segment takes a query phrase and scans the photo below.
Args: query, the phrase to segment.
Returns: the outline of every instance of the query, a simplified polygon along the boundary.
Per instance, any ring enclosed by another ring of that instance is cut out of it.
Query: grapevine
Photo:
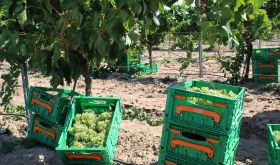
[[[103,147],[103,146],[106,136],[107,131],[110,125],[113,114],[112,112],[104,112],[99,114],[94,112],[90,110],[86,110],[85,112],[81,114],[77,114],[74,121],[73,127],[68,130],[69,135],[68,143],[70,148],[94,148]]]

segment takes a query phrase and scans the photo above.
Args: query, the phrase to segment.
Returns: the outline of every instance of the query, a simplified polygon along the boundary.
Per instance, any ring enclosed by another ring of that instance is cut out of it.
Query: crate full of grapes
[[[90,97],[78,97],[80,96],[74,98],[74,102],[66,120],[65,126],[62,133],[58,146],[56,149],[61,159],[67,164],[112,164],[117,143],[120,128],[120,124],[122,117],[122,112],[119,98]]]
[[[59,123],[63,123],[67,112],[68,106],[70,102],[70,98],[71,96],[72,90],[59,89],[40,87],[31,87],[30,90],[28,100],[28,105],[29,109],[38,115],[51,121],[52,122]],[[80,95],[79,93],[75,92],[74,91],[74,95]]]
[[[269,165],[280,165],[280,124],[269,124],[267,125],[268,143],[268,151],[269,157],[268,155],[269,161]]]
[[[184,125],[192,126],[204,130],[226,135],[228,134],[240,123],[242,116],[244,108],[244,96],[246,88],[241,87],[222,84],[200,81],[193,80],[175,85],[168,88],[168,93],[166,106],[165,111],[165,121],[170,122],[175,122]]]

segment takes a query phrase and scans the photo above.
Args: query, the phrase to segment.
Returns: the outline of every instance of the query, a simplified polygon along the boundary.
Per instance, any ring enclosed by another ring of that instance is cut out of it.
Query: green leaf
[[[121,20],[124,22],[128,19],[129,16],[127,11],[125,10],[121,10],[120,13]]]
[[[191,6],[194,2],[194,0],[186,0],[184,1],[187,6]]]
[[[226,7],[222,9],[221,14],[221,22],[222,20],[221,24],[224,25],[228,22],[229,22],[232,16],[233,11],[229,8],[227,7]]]
[[[101,35],[99,35],[96,41],[94,46],[100,54],[101,56],[105,55],[105,48],[106,44],[104,40]]]
[[[150,0],[149,3],[150,3],[150,7],[152,11],[157,11],[159,8],[159,1],[157,0]]]
[[[18,13],[17,19],[18,17],[18,22],[19,22],[22,28],[23,28],[25,24],[27,21],[27,16],[26,9],[24,9],[19,15]]]
[[[52,14],[52,7],[49,1],[50,0],[43,0],[43,2],[45,6],[45,7],[50,14]]]
[[[62,6],[64,9],[68,9],[69,10],[70,9],[77,8],[81,2],[80,0],[63,0]]]
[[[254,4],[255,8],[259,8],[262,7],[265,1],[263,0],[250,0],[248,1],[252,4]]]
[[[52,66],[58,68],[59,68],[58,63],[58,61],[61,56],[61,52],[60,45],[57,43],[54,44],[54,49],[52,59]]]
[[[111,35],[113,35],[116,31],[115,26],[117,22],[117,18],[114,16],[110,18],[107,22],[105,27],[107,32]]]
[[[244,0],[236,0],[236,5],[234,9],[235,12],[238,11],[239,7],[243,5],[245,5],[245,4]]]
[[[138,41],[139,39],[139,35],[135,32],[129,32],[128,34],[129,38],[133,41]]]

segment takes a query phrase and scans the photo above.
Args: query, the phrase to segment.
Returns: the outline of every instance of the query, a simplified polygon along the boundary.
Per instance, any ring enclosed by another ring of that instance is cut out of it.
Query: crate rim
[[[120,100],[121,99],[120,96],[114,97],[110,97],[96,96],[84,96],[80,95],[82,96],[75,96],[73,97],[74,101],[77,99],[82,99],[80,98],[85,99],[107,99],[116,100]]]
[[[234,87],[236,87],[241,88],[241,89],[238,94],[237,93],[235,98],[227,98],[215,95],[213,95],[202,93],[192,91],[184,89],[177,88],[177,86],[193,81],[194,82],[202,82],[214,84],[218,84],[217,83],[207,82],[208,81],[194,80],[189,80],[189,81],[178,83],[174,85],[168,87],[168,89],[174,89],[184,92],[182,91],[186,91],[192,93],[204,95],[204,96],[208,96],[220,99],[224,99],[234,101],[238,100],[239,96],[243,93],[245,93],[248,89],[245,87],[231,85],[225,84],[221,84],[224,85]]]

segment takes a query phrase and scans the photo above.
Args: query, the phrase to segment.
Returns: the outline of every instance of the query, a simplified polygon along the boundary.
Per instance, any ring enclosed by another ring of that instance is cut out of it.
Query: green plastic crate
[[[268,74],[279,75],[280,65],[280,60],[262,60],[254,59],[252,60],[253,72],[255,74]]]
[[[227,160],[225,160],[222,162],[204,161],[190,157],[179,156],[178,154],[170,153],[163,153],[165,152],[161,153],[160,154],[158,162],[158,165],[234,165],[235,163],[235,154],[230,155]],[[236,153],[237,147],[238,146],[237,144],[235,148],[233,148],[232,153]]]
[[[63,125],[54,123],[45,119],[41,117],[31,113],[31,116],[29,120],[28,137],[30,137],[30,138],[52,147],[56,147],[57,145],[63,129]]]
[[[254,81],[255,82],[260,84],[273,83],[279,83],[280,81],[280,75],[271,75],[267,74],[267,75],[262,74],[256,75],[255,73],[253,77]]]
[[[256,49],[253,49],[252,58],[255,59],[280,59],[280,48],[260,48]]]
[[[38,115],[47,119],[51,121],[51,122],[60,123],[64,123],[67,111],[69,108],[71,92],[73,92],[71,90],[57,89],[52,88],[36,87],[30,87],[30,90],[28,98],[28,105],[29,109]],[[74,95],[80,95],[79,93],[75,92]]]
[[[240,127],[240,123],[236,128],[231,134],[227,136],[223,135],[212,134],[191,128],[172,124],[165,122],[162,132],[162,136],[160,148],[160,152],[163,152],[167,153],[171,152],[180,156],[185,157],[193,158],[202,161],[219,162],[223,162],[231,157],[235,154],[235,149],[239,142]]]
[[[201,81],[192,80],[194,81],[190,81],[169,87],[168,92],[167,101],[165,111],[165,120],[169,122],[177,122],[183,125],[192,126],[196,128],[209,131],[218,134],[222,134],[226,135],[230,133],[239,123],[242,117],[244,109],[244,96],[246,89],[242,87],[221,84]],[[233,99],[227,98],[206,94],[185,90],[189,87],[208,87],[211,89],[223,89],[234,92],[237,96]],[[190,97],[202,98],[213,102],[213,104],[209,106],[200,105],[194,104],[188,101],[189,96]]]
[[[122,112],[119,98],[90,97],[75,97],[73,105],[68,117],[67,118],[65,124],[59,143],[58,147],[56,149],[58,154],[64,163],[69,164],[82,164],[105,165],[112,164],[114,158],[114,154],[116,149],[120,127],[120,123],[122,118]],[[67,144],[68,132],[69,128],[73,126],[74,119],[77,113],[81,113],[85,110],[91,110],[97,112],[104,112],[113,110],[109,108],[113,106],[114,113],[111,124],[106,137],[104,148],[69,148]]]
[[[277,142],[273,134],[273,131],[277,130],[280,131],[280,124],[268,124],[267,127],[268,144],[268,149],[269,157],[268,155],[269,161],[269,165],[280,165],[280,147]]]
[[[141,64],[142,60],[142,55],[140,54],[126,54],[123,62],[124,66],[136,66]]]
[[[151,73],[151,72],[150,68],[150,64],[148,63],[141,65],[141,72],[142,72],[146,74],[147,74]],[[153,72],[152,73],[156,73],[158,72],[158,63],[157,65],[156,63],[152,65],[153,69]]]
[[[132,66],[136,66],[142,63],[142,55],[140,54],[130,54],[132,55],[128,55],[129,61],[129,65]]]
[[[142,65],[142,55],[140,54],[126,54],[123,62],[119,68],[119,71],[127,73],[131,72],[133,73],[137,72],[141,70],[140,66]]]

